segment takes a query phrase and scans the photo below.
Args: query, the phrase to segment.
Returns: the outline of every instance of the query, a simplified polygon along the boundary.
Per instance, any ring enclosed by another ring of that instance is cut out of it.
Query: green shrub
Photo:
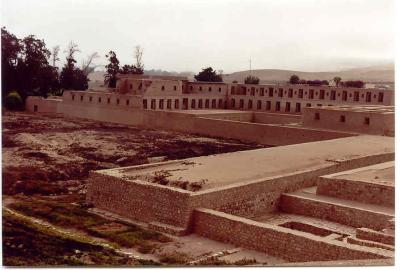
[[[5,107],[9,110],[21,110],[23,107],[23,101],[21,97],[18,92],[14,91],[11,91],[7,96],[5,100]]]

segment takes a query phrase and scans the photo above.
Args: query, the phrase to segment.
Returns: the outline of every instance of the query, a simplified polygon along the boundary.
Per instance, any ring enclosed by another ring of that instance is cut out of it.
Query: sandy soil
[[[83,190],[85,181],[90,170],[103,169],[142,164],[164,160],[177,159],[257,148],[261,146],[240,143],[237,141],[203,137],[171,132],[139,129],[122,125],[104,123],[79,119],[70,119],[53,115],[18,113],[11,113],[5,112],[3,116],[3,193],[10,195],[18,193],[33,194],[37,193],[45,195],[65,193],[71,192],[70,188]],[[40,183],[41,187],[36,184]]]

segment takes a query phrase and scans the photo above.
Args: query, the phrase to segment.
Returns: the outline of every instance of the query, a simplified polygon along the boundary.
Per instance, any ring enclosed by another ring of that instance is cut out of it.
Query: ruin
[[[105,170],[91,171],[86,200],[102,211],[108,211],[145,224],[150,228],[175,235],[196,234],[216,240],[259,251],[293,262],[332,261],[364,261],[365,265],[374,264],[374,260],[394,260],[394,126],[393,91],[389,90],[324,87],[297,85],[253,85],[191,82],[181,77],[132,76],[120,76],[116,89],[112,91],[66,91],[61,99],[28,97],[27,111],[46,112],[142,127],[163,129],[242,140],[274,147]]]

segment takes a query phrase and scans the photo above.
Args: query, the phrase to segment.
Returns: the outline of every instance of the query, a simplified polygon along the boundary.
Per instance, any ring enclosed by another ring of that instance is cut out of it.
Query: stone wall
[[[339,204],[324,202],[291,194],[282,194],[280,202],[280,209],[285,212],[319,218],[354,227],[368,227],[377,230],[381,230],[385,228],[388,222],[393,216],[383,213],[370,211],[354,207],[350,207]]]
[[[390,235],[377,231],[366,228],[357,228],[356,232],[356,236],[357,238],[376,242],[394,246],[395,244],[395,239],[394,235]]]
[[[145,182],[124,180],[120,178],[103,174],[100,172],[90,172],[87,195],[87,201],[94,204],[96,208],[106,210],[137,221],[146,222],[158,222],[180,227],[186,228],[189,221],[191,209],[189,207],[190,192]]]
[[[394,207],[395,199],[395,190],[394,186],[382,185],[382,184],[359,181],[349,180],[345,179],[335,178],[320,177],[318,181],[317,194],[340,198],[350,200],[366,203],[372,204],[383,205],[391,207]]]
[[[194,215],[193,231],[197,234],[216,240],[259,251],[291,261],[295,262],[337,260],[362,259],[381,259],[391,257],[391,252],[382,251],[373,251],[369,248],[347,244],[334,240],[327,239],[310,234],[296,231],[281,227],[254,221],[207,209],[196,209]]]

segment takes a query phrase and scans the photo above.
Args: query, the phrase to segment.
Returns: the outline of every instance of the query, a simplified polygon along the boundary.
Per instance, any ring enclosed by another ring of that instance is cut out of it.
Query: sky
[[[109,50],[115,51],[121,64],[134,64],[134,46],[139,45],[144,49],[143,60],[146,69],[161,69],[169,71],[187,71],[198,72],[202,68],[210,66],[225,73],[249,69],[250,59],[252,69],[288,69],[306,71],[330,71],[381,64],[394,61],[394,0],[216,0],[189,0],[183,1],[151,0],[1,0],[1,25],[20,38],[32,34],[45,41],[48,48],[59,45],[63,51],[71,40],[78,44],[81,51],[77,56],[79,62],[88,55],[96,51],[102,56],[96,60],[96,64],[103,65],[107,63],[105,55]],[[62,52],[60,65],[65,61],[65,56]]]

